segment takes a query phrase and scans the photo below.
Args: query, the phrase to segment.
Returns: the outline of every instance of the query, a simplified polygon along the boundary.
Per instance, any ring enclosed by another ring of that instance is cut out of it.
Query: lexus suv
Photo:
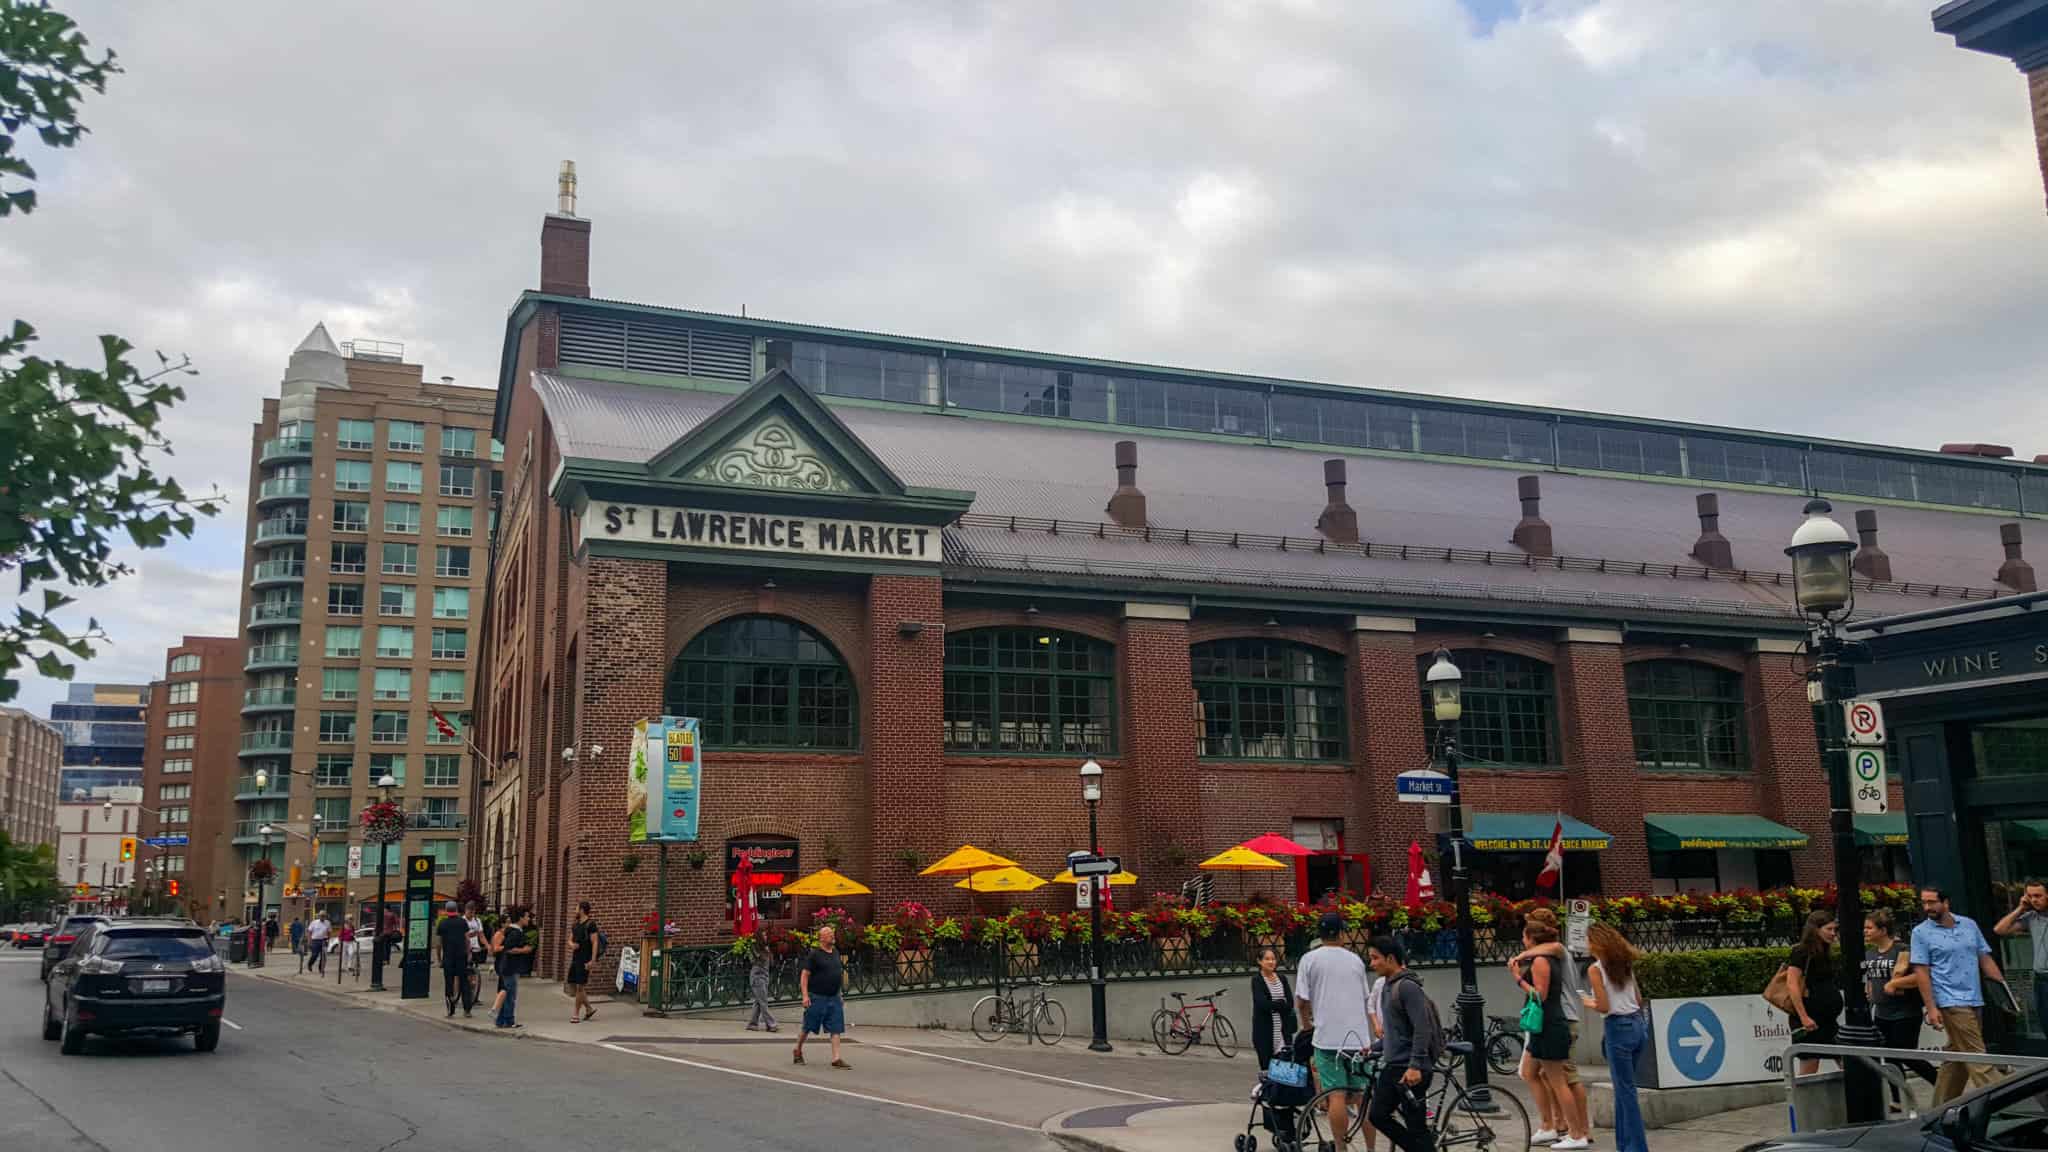
[[[225,967],[202,928],[187,919],[136,919],[102,920],[86,927],[48,976],[43,1014],[43,1037],[61,1043],[64,1054],[80,1053],[87,1034],[155,1032],[192,1033],[197,1050],[211,1053],[218,1045],[225,1001]]]

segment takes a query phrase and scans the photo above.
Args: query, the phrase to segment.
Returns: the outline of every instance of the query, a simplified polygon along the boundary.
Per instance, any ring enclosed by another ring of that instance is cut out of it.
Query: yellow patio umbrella
[[[781,890],[785,895],[833,898],[854,895],[871,894],[871,889],[827,867],[819,870],[796,881],[782,886]]]
[[[1281,861],[1238,845],[1200,863],[1198,867],[1204,870],[1233,872],[1283,870],[1290,866]],[[1243,896],[1243,887],[1240,879],[1240,896]]]
[[[1117,872],[1101,878],[1107,884],[1113,886],[1131,886],[1138,884],[1138,877],[1132,872]],[[1081,878],[1075,876],[1069,868],[1051,878],[1051,883],[1078,883]]]
[[[952,875],[1018,867],[1015,861],[969,845],[965,845],[922,870],[918,875],[925,876]]]
[[[1001,868],[978,871],[967,876],[953,886],[973,892],[1029,892],[1045,885],[1047,881],[1013,865]]]

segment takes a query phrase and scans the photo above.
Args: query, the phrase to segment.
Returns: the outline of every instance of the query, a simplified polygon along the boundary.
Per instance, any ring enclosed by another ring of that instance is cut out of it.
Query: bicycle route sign
[[[1858,814],[1883,814],[1888,812],[1888,795],[1886,777],[1886,755],[1882,749],[1871,747],[1853,747],[1847,750],[1851,768],[1852,810]]]

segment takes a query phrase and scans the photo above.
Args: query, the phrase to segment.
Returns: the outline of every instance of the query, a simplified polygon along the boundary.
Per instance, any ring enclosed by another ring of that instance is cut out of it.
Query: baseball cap
[[[1327,911],[1322,914],[1319,923],[1319,934],[1324,937],[1333,937],[1342,933],[1345,927],[1344,917],[1341,913],[1334,911]]]

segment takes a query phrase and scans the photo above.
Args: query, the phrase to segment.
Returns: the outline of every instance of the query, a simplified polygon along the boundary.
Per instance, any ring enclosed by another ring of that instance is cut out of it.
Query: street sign
[[[1886,756],[1883,750],[1876,748],[1857,747],[1848,750],[1851,770],[1852,810],[1858,814],[1883,814],[1888,812],[1888,793],[1886,777]]]
[[[347,866],[347,877],[352,880],[361,878],[363,874],[363,846],[359,844],[348,845]]]
[[[1881,705],[1876,701],[1853,699],[1843,703],[1849,743],[1858,746],[1882,746],[1886,741],[1885,730]]]
[[[1116,874],[1122,871],[1120,857],[1113,856],[1070,858],[1069,868],[1076,877],[1106,876]]]
[[[153,847],[187,846],[190,841],[187,835],[176,835],[145,838],[144,843]]]
[[[1079,910],[1088,910],[1091,905],[1091,892],[1094,882],[1091,878],[1080,878],[1075,885],[1075,907]]]
[[[1589,899],[1575,898],[1568,901],[1568,912],[1566,922],[1566,947],[1575,954],[1585,954],[1588,950],[1588,941],[1591,919],[1591,905]]]
[[[1446,774],[1430,769],[1416,769],[1397,775],[1397,800],[1401,802],[1446,805],[1454,802],[1457,791],[1455,782]]]
[[[1651,1000],[1651,1050],[1640,1066],[1645,1084],[1665,1089],[1705,1085],[1770,1081],[1782,1077],[1782,1051],[1790,1041],[1786,1017],[1757,995],[1680,999]]]

